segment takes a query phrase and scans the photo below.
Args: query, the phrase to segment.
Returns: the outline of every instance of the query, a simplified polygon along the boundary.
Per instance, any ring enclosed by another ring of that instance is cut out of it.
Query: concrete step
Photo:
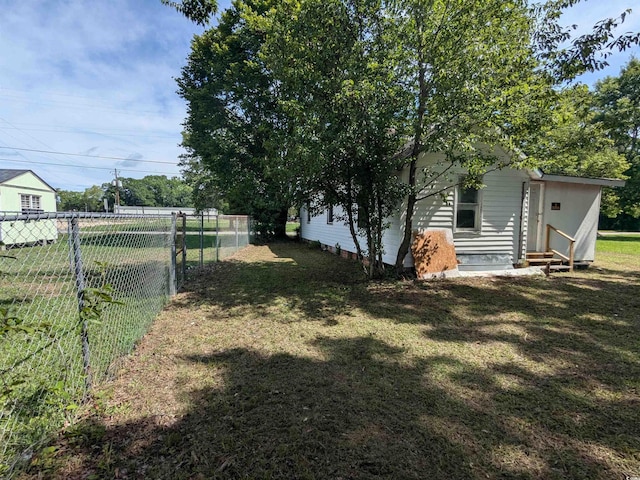
[[[570,269],[569,265],[560,264],[556,264],[554,265],[550,265],[548,269],[552,272],[566,272],[570,271]]]

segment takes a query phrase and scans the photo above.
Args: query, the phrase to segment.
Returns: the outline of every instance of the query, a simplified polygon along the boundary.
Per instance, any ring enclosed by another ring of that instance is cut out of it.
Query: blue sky
[[[203,30],[157,0],[0,0],[0,157],[0,168],[32,169],[54,187],[75,190],[110,181],[116,167],[122,176],[139,178],[152,172],[179,176],[178,162],[181,125],[186,113],[184,102],[177,96],[174,77],[178,76],[188,54],[193,35]],[[573,8],[564,18],[567,24],[578,24],[581,32],[603,17],[615,15],[636,4],[639,0],[589,0]],[[611,66],[607,70],[583,77],[584,83],[591,84],[606,75],[616,75],[633,52],[627,51],[610,59]],[[640,3],[623,26],[622,31],[640,31]],[[32,150],[66,153],[70,155],[37,152]],[[115,158],[91,158],[83,155]],[[227,0],[220,7],[229,6]]]

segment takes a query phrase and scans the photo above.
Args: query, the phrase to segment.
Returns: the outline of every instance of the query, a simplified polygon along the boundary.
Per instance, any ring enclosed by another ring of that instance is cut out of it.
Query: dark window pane
[[[463,228],[467,228],[471,229],[475,228],[475,210],[471,209],[458,209],[457,214],[456,222],[456,226],[458,229]]]
[[[460,203],[477,203],[478,194],[478,190],[473,188],[460,188],[460,197],[458,201]]]

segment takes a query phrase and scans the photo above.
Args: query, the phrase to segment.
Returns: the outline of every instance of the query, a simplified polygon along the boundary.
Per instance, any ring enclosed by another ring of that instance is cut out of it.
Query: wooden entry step
[[[559,258],[555,257],[553,252],[529,252],[526,254],[526,258],[530,265],[535,266],[543,266],[548,264],[557,266],[561,266],[563,264],[563,260]]]

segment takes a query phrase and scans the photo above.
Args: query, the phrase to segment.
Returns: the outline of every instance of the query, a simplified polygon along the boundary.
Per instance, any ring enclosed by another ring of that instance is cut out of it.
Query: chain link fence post
[[[77,216],[73,216],[70,220],[71,230],[71,236],[72,254],[77,295],[79,318],[81,322],[81,336],[82,350],[85,392],[84,391],[85,398],[91,389],[92,384],[90,358],[90,353],[88,329],[88,322],[83,318],[82,313],[84,306],[84,299],[86,284],[84,276],[80,237],[79,220]]]
[[[219,214],[217,214],[216,217],[216,235],[215,239],[216,247],[216,262],[219,262],[219,256],[220,242],[219,221]]]
[[[173,212],[171,218],[171,236],[170,255],[171,255],[169,279],[169,292],[170,296],[175,296],[177,292],[177,267],[176,263],[177,251],[176,247],[177,237],[177,216],[175,212]]]
[[[187,252],[186,229],[186,214],[182,214],[182,272],[182,282],[185,282],[186,278],[187,260]]]
[[[199,238],[200,242],[199,263],[199,267],[203,267],[204,263],[204,211],[200,213],[200,234]]]
[[[235,229],[235,237],[236,249],[236,253],[239,249],[239,245],[238,226],[239,220],[236,216],[234,219]]]

